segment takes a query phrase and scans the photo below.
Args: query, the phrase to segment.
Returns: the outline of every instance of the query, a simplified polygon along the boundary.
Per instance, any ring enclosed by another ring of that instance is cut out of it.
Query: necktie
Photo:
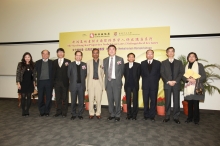
[[[111,81],[112,74],[113,62],[113,57],[111,57],[111,59],[108,71],[108,80]]]
[[[59,59],[59,65],[61,68],[62,64],[61,59]]]
[[[148,63],[149,64],[151,64],[150,60]]]

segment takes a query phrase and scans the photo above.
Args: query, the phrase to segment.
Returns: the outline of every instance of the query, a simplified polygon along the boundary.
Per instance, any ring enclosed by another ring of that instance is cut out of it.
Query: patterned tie
[[[113,57],[111,57],[111,60],[108,71],[108,80],[111,81],[112,74],[113,62]]]
[[[151,64],[150,60],[148,63],[149,64]]]
[[[61,59],[59,59],[59,67],[63,66],[62,65]]]

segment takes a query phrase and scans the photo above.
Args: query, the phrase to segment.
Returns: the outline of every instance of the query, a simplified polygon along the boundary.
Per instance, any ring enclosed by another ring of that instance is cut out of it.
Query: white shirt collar
[[[57,59],[62,61],[60,62],[63,62],[64,58],[59,58]]]
[[[79,65],[80,65],[81,61],[76,61],[76,64]]]
[[[149,61],[150,61],[150,65],[153,61],[153,59],[151,59],[151,60],[147,60],[149,64]]]
[[[49,60],[47,59],[41,59],[45,62],[47,62]]]
[[[174,58],[168,58],[169,62],[171,62],[171,64],[174,60]]]
[[[111,59],[111,58],[115,59],[115,55],[113,56],[109,56],[109,59]]]
[[[129,68],[132,68],[133,66],[133,62],[129,62]]]

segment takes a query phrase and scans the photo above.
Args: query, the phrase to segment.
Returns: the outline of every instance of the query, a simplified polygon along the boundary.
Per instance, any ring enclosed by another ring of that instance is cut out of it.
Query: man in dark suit
[[[57,51],[57,55],[58,59],[54,60],[53,63],[53,78],[55,91],[56,103],[57,107],[56,108],[56,115],[55,113],[54,117],[59,117],[57,116],[62,115],[62,117],[66,117],[68,108],[68,101],[69,93],[68,95],[69,87],[69,79],[67,75],[68,66],[71,62],[71,61],[65,58],[64,59],[65,52],[63,48],[58,48]]]
[[[127,56],[129,62],[125,64],[124,69],[124,74],[125,80],[124,89],[126,94],[127,110],[127,115],[126,119],[128,120],[133,119],[131,120],[136,120],[137,115],[138,111],[138,94],[139,88],[140,70],[140,64],[135,62],[135,54],[133,53],[129,53]],[[131,93],[133,93],[133,111],[131,108]]]
[[[107,94],[108,101],[109,107],[108,105],[110,116],[108,117],[108,121],[109,120],[115,119],[115,121],[120,121],[121,109],[121,97],[122,79],[124,71],[124,61],[122,57],[116,56],[116,46],[114,45],[109,45],[108,47],[108,51],[109,57],[105,58],[103,62],[104,66],[105,80],[105,87]],[[115,109],[114,107],[115,104]]]
[[[40,114],[40,116],[44,116],[44,115],[48,117],[50,112],[51,105],[52,91],[53,86],[52,71],[52,60],[49,59],[50,52],[48,50],[44,50],[40,53],[42,54],[42,59],[36,61],[35,66],[35,70],[37,74],[37,79],[38,97],[38,106]],[[44,102],[44,95],[46,95],[46,105]]]
[[[166,53],[168,57],[168,59],[167,59],[162,62],[161,69],[161,76],[163,80],[164,84],[165,100],[165,110],[166,116],[163,122],[167,122],[170,120],[171,102],[171,94],[173,94],[173,117],[174,121],[178,124],[180,124],[179,118],[180,110],[180,94],[181,84],[180,82],[182,77],[184,73],[184,70],[182,62],[178,60],[174,59],[175,50],[173,47],[169,47],[166,49]]]
[[[152,120],[150,121],[155,121],[156,110],[156,106],[158,91],[159,82],[160,78],[160,69],[161,65],[160,61],[153,59],[154,57],[154,51],[152,50],[147,50],[146,52],[146,56],[147,60],[141,62],[141,67],[142,85],[143,94],[144,108],[144,119],[146,120],[150,118]],[[149,99],[150,101],[150,108],[149,105]]]
[[[86,85],[85,87],[85,81],[87,74],[87,68],[86,63],[85,63],[81,61],[82,59],[83,53],[80,51],[76,51],[75,54],[75,61],[69,64],[68,69],[68,76],[70,81],[70,85],[69,89],[71,93],[71,107],[72,115],[71,120],[74,120],[77,115],[79,119],[82,120],[83,118],[82,113],[83,115],[84,107],[83,108]],[[76,101],[78,95],[78,113],[76,113]]]

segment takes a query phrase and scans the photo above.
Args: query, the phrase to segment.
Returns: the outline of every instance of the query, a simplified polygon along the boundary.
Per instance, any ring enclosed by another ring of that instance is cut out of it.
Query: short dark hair
[[[149,51],[152,51],[154,55],[154,51],[151,49],[150,49],[146,51],[146,55]]]
[[[114,47],[115,49],[116,50],[117,50],[116,46],[112,44],[110,45],[109,45],[107,49],[111,48],[109,47]]]
[[[195,57],[197,62],[198,60],[198,58],[196,53],[194,52],[190,52],[187,56],[187,60],[189,63],[189,57],[192,53]]]
[[[135,59],[135,54],[134,53],[130,53],[126,56],[129,57],[131,55],[133,55]]]
[[[80,55],[83,56],[83,53],[80,51],[75,51],[75,56],[78,52],[82,54]]]
[[[63,48],[58,48],[56,52],[57,53],[60,51],[62,51],[64,54],[65,52]]]
[[[95,48],[93,48],[92,52],[93,54],[93,51],[97,50],[99,53],[99,49]]]
[[[166,50],[166,54],[168,51],[168,50],[173,49],[174,53],[175,51],[176,50],[172,47],[168,47]]]
[[[47,50],[42,50],[41,53],[42,55],[44,51],[47,51],[49,56],[50,54],[51,53]]]

